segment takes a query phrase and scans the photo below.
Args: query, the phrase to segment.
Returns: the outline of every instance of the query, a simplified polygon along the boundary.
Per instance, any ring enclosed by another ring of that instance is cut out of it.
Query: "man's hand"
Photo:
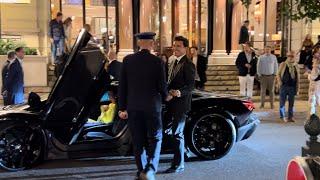
[[[165,100],[166,101],[168,102],[169,101],[174,97],[172,95],[168,95]]]
[[[53,38],[50,38],[50,41],[53,45],[54,41]]]
[[[2,92],[2,96],[7,96],[8,95],[8,91],[6,90]]]
[[[169,91],[170,95],[172,95],[174,97],[181,97],[181,92],[178,90],[171,90]]]
[[[251,68],[252,66],[250,64],[246,63],[245,65],[247,68]]]
[[[124,120],[127,119],[128,119],[128,115],[127,111],[119,111],[119,113],[118,113],[120,118]]]

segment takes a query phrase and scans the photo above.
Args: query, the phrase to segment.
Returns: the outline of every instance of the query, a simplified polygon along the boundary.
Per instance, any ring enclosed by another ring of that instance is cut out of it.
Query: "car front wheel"
[[[207,114],[201,116],[197,118],[192,119],[188,127],[187,138],[188,146],[193,153],[199,157],[205,159],[212,160],[221,158],[227,154],[232,148],[235,143],[236,139],[236,131],[233,122],[229,119],[220,114]]]
[[[0,134],[0,166],[6,170],[11,171],[16,171],[23,170],[32,166],[41,161],[43,156],[44,148],[44,139],[41,130],[29,126],[23,125],[10,125],[1,129]]]

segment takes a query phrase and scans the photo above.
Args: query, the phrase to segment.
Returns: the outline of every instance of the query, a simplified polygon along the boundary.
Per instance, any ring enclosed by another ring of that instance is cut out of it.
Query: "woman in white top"
[[[313,61],[313,67],[311,73],[309,77],[310,82],[309,87],[309,94],[310,110],[310,114],[316,114],[317,112],[316,108],[320,105],[320,53],[316,53],[314,56]]]
[[[72,30],[72,20],[69,16],[68,19],[67,17],[63,23],[64,30],[65,34],[65,52],[69,52],[71,51],[72,35],[71,36],[72,32],[71,34]]]

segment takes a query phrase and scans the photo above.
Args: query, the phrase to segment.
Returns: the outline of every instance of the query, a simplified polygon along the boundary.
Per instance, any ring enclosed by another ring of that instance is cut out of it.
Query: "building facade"
[[[271,45],[277,48],[281,40],[283,29],[280,10],[281,0],[254,0],[247,10],[243,5],[240,0],[235,0],[231,1],[227,0],[24,0],[22,1],[16,0],[9,3],[0,3],[1,38],[6,39],[12,39],[25,42],[29,47],[33,47],[38,49],[41,55],[47,56],[50,55],[50,45],[48,35],[48,24],[58,11],[62,11],[64,18],[71,17],[73,21],[71,34],[74,41],[80,29],[87,23],[91,26],[91,33],[102,43],[104,42],[107,49],[111,44],[116,48],[119,53],[120,58],[129,53],[134,52],[137,48],[135,44],[134,34],[143,31],[153,31],[157,33],[155,51],[161,54],[163,50],[171,47],[174,36],[178,35],[182,35],[186,37],[190,40],[190,46],[197,46],[203,54],[210,57],[210,63],[233,63],[234,57],[239,51],[238,38],[239,40],[239,31],[243,21],[247,19],[250,20],[250,28],[251,40],[255,48],[262,48],[266,45]],[[315,42],[320,30],[320,22],[317,21],[307,24],[303,21],[291,22],[285,27],[289,28],[289,35],[288,47],[294,50],[298,50],[305,35],[308,33],[312,34]]]

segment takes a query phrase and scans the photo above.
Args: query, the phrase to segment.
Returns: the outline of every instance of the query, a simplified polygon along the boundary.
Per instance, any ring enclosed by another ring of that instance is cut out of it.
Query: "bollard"
[[[305,123],[304,127],[306,132],[310,137],[308,141],[306,142],[306,146],[302,147],[302,156],[320,156],[320,142],[319,142],[317,137],[320,133],[320,120],[318,116],[314,114],[310,116],[310,117]]]

